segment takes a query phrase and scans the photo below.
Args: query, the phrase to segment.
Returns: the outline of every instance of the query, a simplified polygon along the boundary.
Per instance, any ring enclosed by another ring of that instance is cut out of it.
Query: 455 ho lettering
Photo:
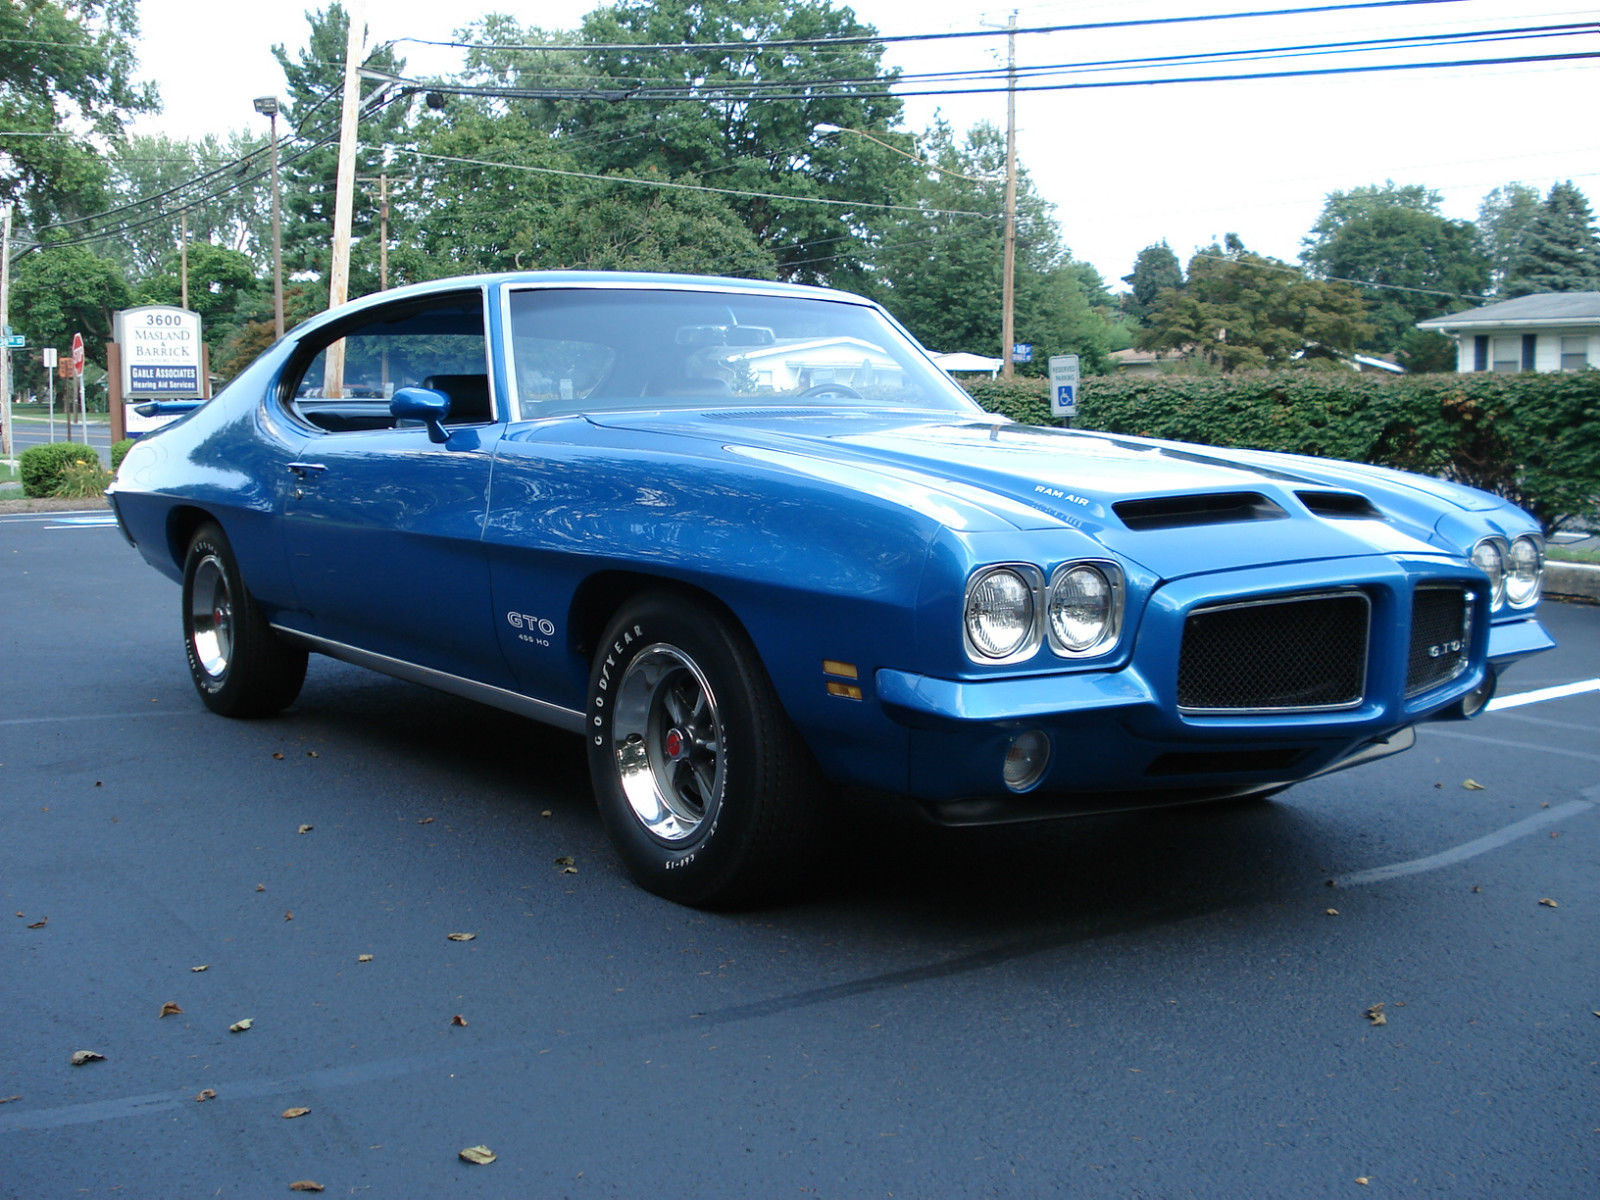
[[[552,621],[529,614],[514,612],[507,612],[506,617],[507,623],[517,631],[518,640],[539,646],[548,648],[556,629]]]

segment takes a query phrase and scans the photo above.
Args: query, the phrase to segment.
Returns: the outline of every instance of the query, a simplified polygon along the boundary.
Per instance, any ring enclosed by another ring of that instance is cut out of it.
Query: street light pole
[[[279,159],[279,151],[276,122],[279,111],[279,102],[276,96],[258,97],[254,102],[255,111],[269,117],[271,136],[271,195],[274,284],[274,318],[275,338],[281,340],[284,335],[284,315],[282,275]]]

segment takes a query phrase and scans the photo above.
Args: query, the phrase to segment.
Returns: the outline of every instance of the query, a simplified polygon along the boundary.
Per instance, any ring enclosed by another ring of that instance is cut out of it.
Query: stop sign
[[[83,339],[81,333],[74,333],[71,345],[71,357],[75,373],[82,374],[85,359]]]

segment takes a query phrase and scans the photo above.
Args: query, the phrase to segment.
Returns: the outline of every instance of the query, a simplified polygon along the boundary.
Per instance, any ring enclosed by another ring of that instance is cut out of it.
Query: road
[[[75,417],[68,438],[68,425],[59,411],[52,427],[49,419],[33,417],[15,417],[12,440],[14,454],[19,455],[30,447],[57,441],[74,441],[82,444],[85,438],[84,424]],[[91,416],[88,425],[88,444],[99,450],[103,462],[108,463],[111,440],[109,424],[102,418],[98,420]]]
[[[180,649],[177,587],[152,572],[101,519],[0,517],[0,1168],[0,1197],[268,1197],[310,1179],[336,1195],[431,1197],[1553,1197],[1600,1195],[1599,980],[1600,608],[1547,605],[1559,648],[1508,675],[1498,708],[1475,722],[1429,727],[1407,755],[1295,788],[1269,803],[986,831],[938,831],[892,813],[864,812],[840,823],[825,871],[802,900],[775,911],[719,916],[676,907],[633,888],[611,856],[588,794],[580,743],[503,714],[315,657],[303,698],[279,719],[238,723],[207,715],[191,692]],[[498,1161],[470,1166],[457,1152],[482,1143]]]

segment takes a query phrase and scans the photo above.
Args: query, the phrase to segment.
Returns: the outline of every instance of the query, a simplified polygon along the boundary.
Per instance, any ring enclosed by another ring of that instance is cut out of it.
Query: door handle
[[[321,463],[295,461],[287,464],[287,469],[301,479],[306,479],[309,475],[326,471],[326,465]]]

